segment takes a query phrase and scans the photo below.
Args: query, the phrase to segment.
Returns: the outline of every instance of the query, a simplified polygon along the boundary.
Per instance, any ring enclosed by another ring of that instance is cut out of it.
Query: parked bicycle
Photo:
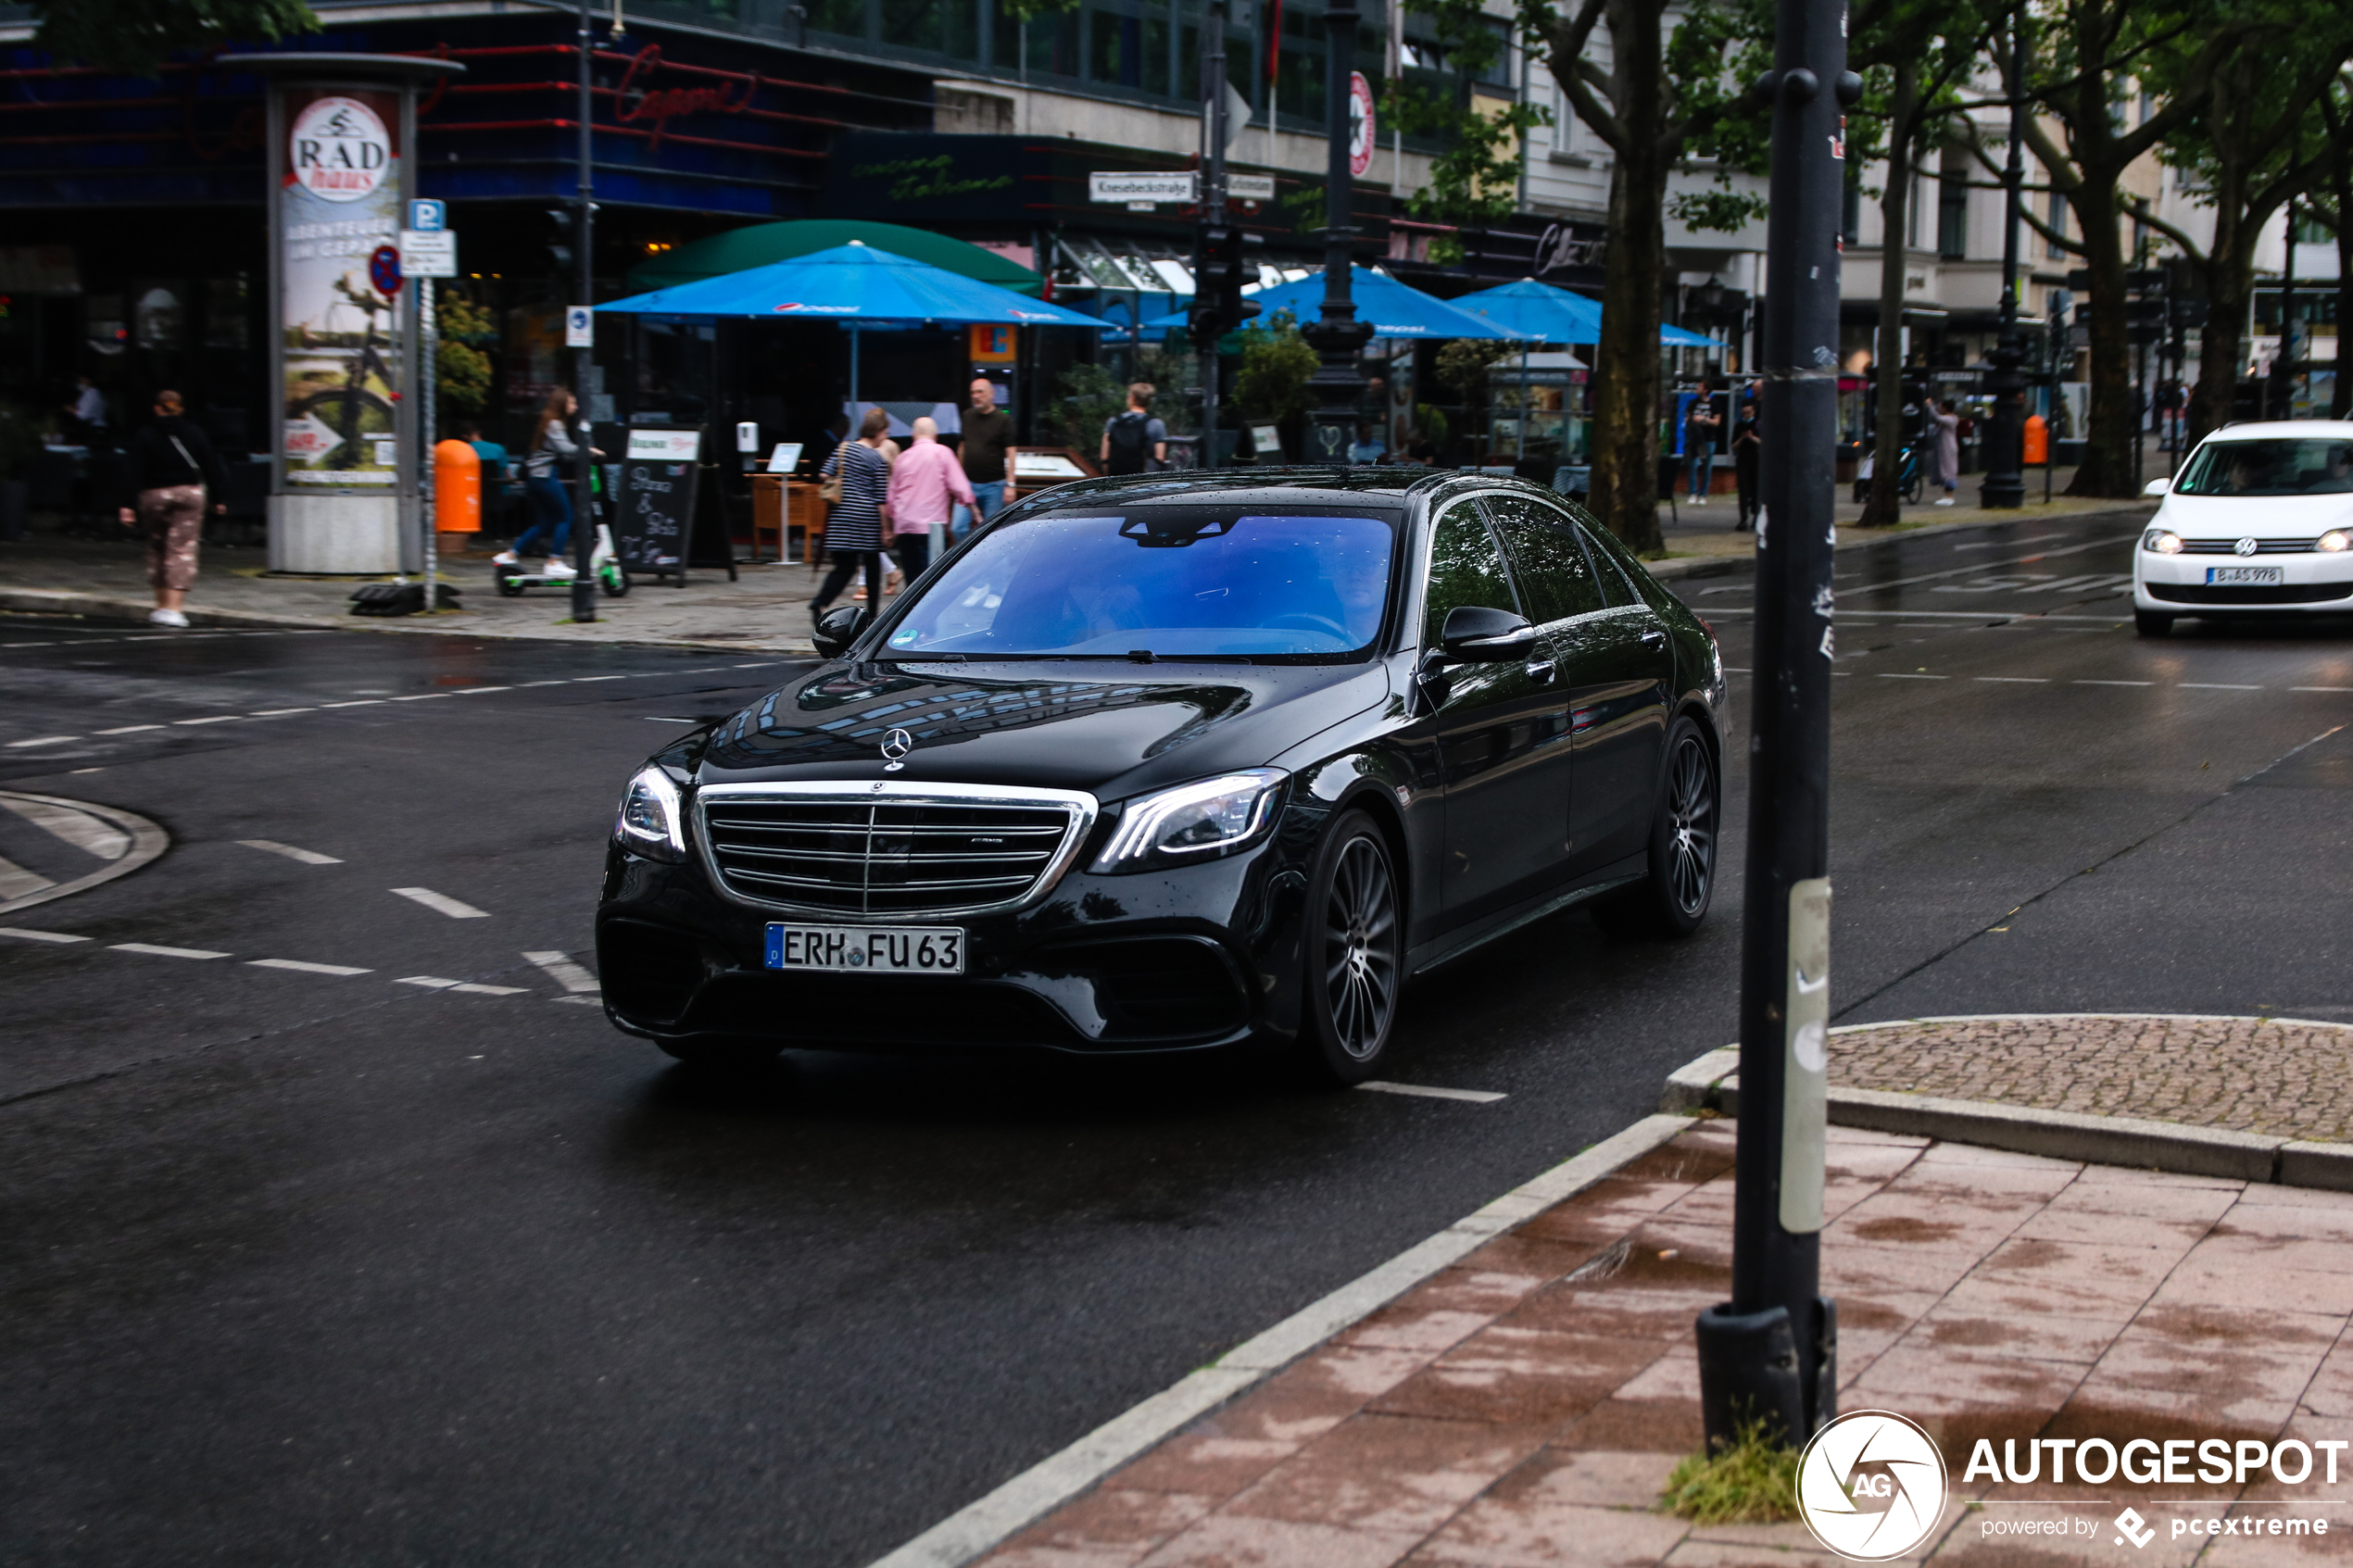
[[[364,441],[392,437],[396,429],[396,412],[390,400],[367,387],[371,375],[384,386],[395,384],[390,366],[379,352],[375,320],[378,314],[391,310],[391,302],[365,288],[354,289],[347,277],[335,280],[335,291],[364,315],[359,348],[351,357],[345,383],[311,393],[295,402],[288,410],[291,417],[313,416],[339,437],[338,464],[352,468]]]

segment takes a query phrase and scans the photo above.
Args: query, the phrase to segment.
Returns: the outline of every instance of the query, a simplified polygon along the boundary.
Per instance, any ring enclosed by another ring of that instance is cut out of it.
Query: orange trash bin
[[[482,487],[480,458],[469,443],[452,438],[439,443],[434,446],[435,528],[436,533],[478,533],[482,526]]]
[[[2032,414],[2028,417],[2023,425],[2022,461],[2025,465],[2045,465],[2048,460],[2048,426],[2042,415]]]

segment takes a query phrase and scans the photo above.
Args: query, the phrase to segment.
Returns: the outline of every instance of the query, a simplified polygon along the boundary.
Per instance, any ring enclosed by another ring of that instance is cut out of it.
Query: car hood
[[[2287,537],[2314,537],[2333,527],[2353,526],[2353,493],[2262,497],[2167,495],[2152,523],[2192,538]]]
[[[1086,790],[1106,799],[1228,770],[1263,765],[1302,741],[1386,699],[1388,676],[1380,663],[1343,666],[1135,665],[1123,660],[1055,660],[963,665],[831,664],[771,693],[712,730],[700,758],[699,783],[816,780],[978,783]],[[912,742],[897,769],[887,772],[881,746],[895,729]]]

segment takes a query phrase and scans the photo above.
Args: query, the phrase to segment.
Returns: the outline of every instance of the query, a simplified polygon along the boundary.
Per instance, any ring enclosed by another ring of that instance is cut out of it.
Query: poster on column
[[[395,408],[401,390],[398,352],[400,316],[408,288],[370,258],[396,243],[400,223],[399,96],[394,92],[294,90],[285,96],[286,141],[279,192],[284,426],[282,436],[286,479],[295,485],[392,488],[398,472]]]

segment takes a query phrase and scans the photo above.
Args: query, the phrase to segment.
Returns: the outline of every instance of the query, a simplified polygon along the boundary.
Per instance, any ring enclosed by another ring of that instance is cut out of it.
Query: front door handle
[[[1530,680],[1540,684],[1548,684],[1554,680],[1556,671],[1556,661],[1549,659],[1529,661],[1526,667],[1526,672]]]
[[[1663,630],[1654,629],[1642,633],[1640,641],[1647,646],[1657,646],[1665,642],[1667,634]]]

